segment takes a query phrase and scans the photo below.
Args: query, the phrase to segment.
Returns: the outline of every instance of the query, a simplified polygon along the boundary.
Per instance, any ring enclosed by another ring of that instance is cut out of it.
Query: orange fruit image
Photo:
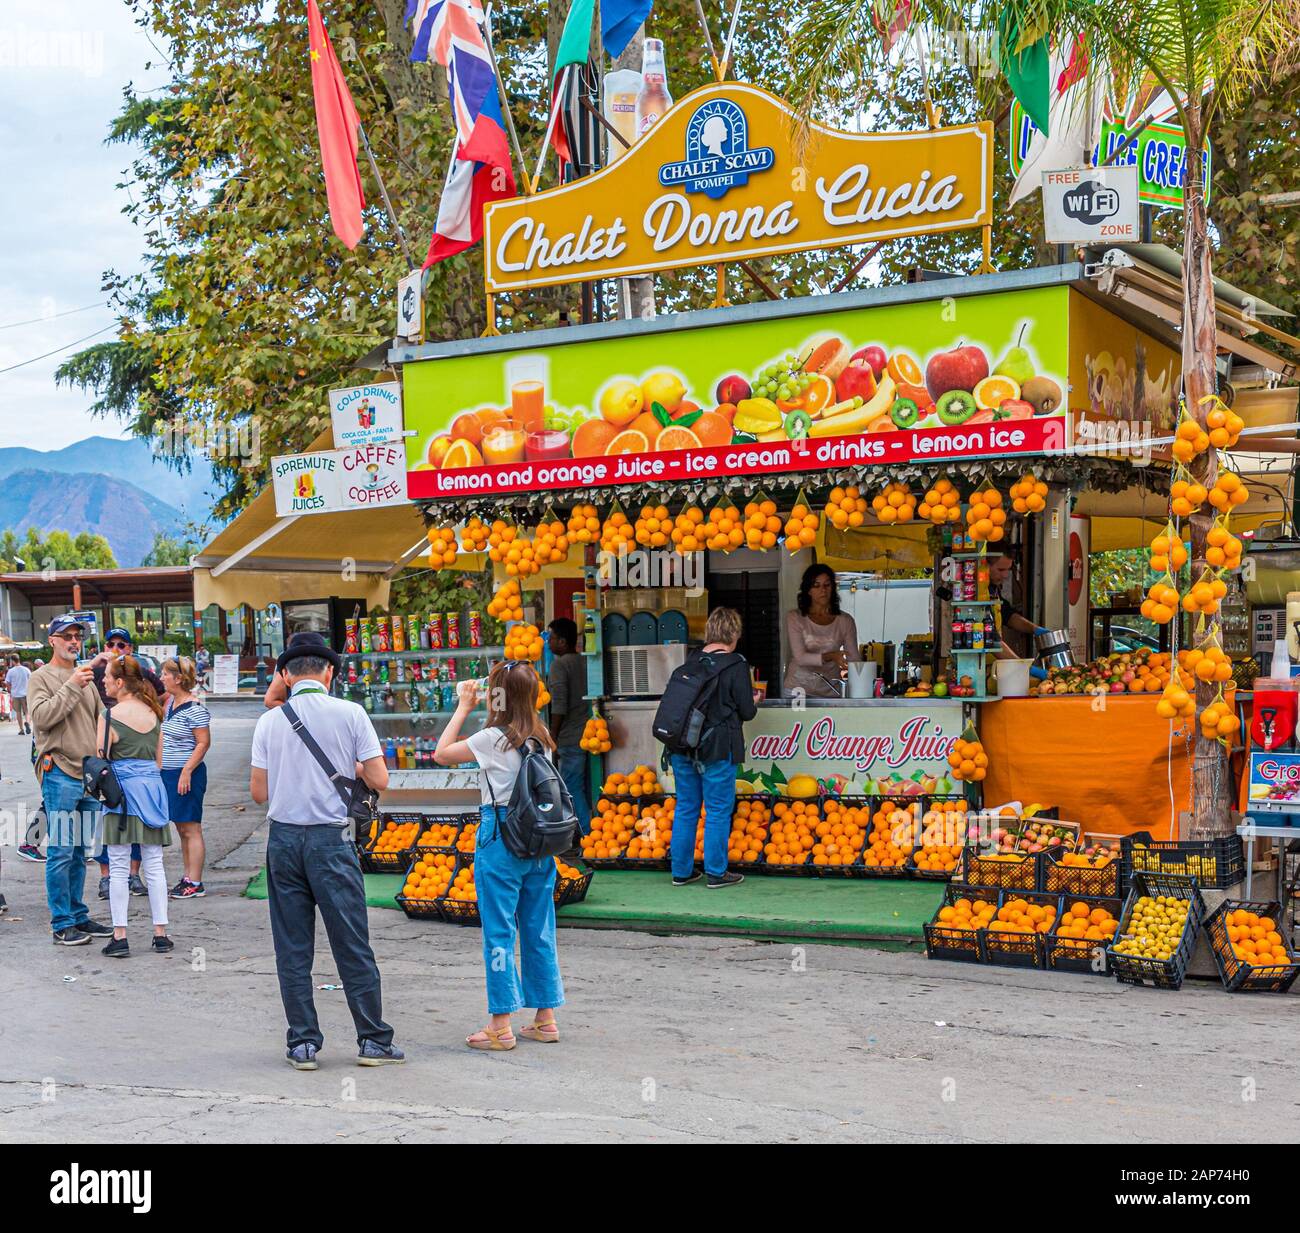
[[[446,468],[454,468],[483,465],[483,457],[476,445],[467,440],[461,439],[451,443],[443,457],[442,466]]]
[[[452,441],[465,440],[476,446],[481,444],[483,429],[483,425],[478,415],[473,412],[462,412],[453,419],[449,434]]]
[[[921,369],[915,358],[904,352],[897,352],[887,360],[886,371],[900,387],[905,384],[915,386],[924,386],[924,377]],[[907,398],[911,396],[900,389],[900,393]]]
[[[702,446],[722,446],[731,444],[733,430],[729,419],[715,411],[704,412],[690,427]]]
[[[626,428],[640,432],[650,441],[653,442],[663,427],[651,411],[645,410],[638,415]]]
[[[604,455],[610,442],[618,435],[618,429],[603,419],[591,419],[582,423],[573,434],[571,449],[574,457],[591,457]]]
[[[428,444],[426,456],[429,463],[436,467],[441,466],[446,454],[452,443],[450,437],[444,434],[439,434],[431,439]]]
[[[1008,399],[1020,399],[1020,387],[1015,381],[1008,377],[996,375],[985,378],[976,385],[974,395],[977,405],[982,409],[988,410],[995,409]]]
[[[624,429],[616,434],[604,450],[605,455],[627,454],[648,452],[651,446],[645,434],[635,429]]]
[[[655,440],[655,450],[660,451],[694,448],[699,448],[701,444],[700,439],[692,429],[673,424],[661,430]]]

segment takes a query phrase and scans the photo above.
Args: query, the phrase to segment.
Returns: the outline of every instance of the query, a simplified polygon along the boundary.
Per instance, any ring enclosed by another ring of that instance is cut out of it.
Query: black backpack
[[[695,655],[671,674],[656,712],[652,727],[653,736],[672,753],[692,755],[698,751],[706,732],[708,706],[718,691],[722,673],[734,663],[743,661],[743,657],[733,654]]]
[[[519,750],[521,762],[510,801],[499,822],[499,831],[509,851],[519,859],[532,860],[557,856],[569,850],[574,844],[578,821],[572,798],[555,765],[535,738],[529,738]],[[493,807],[498,807],[488,781]]]

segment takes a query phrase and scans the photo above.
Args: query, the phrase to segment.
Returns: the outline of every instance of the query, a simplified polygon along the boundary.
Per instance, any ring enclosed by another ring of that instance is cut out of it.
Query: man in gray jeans
[[[312,979],[317,908],[321,915],[357,1032],[360,1066],[404,1062],[404,1053],[392,1045],[393,1029],[383,1021],[380,976],[369,941],[364,886],[347,811],[340,794],[293,727],[284,706],[268,710],[257,721],[252,746],[250,790],[254,802],[268,805],[267,877],[271,923],[281,994],[288,1022],[287,1059],[298,1070],[315,1070],[323,1038],[314,1006]],[[329,689],[341,660],[318,633],[296,634],[275,665],[298,717],[338,773],[358,776],[377,791],[387,787],[388,776],[377,734],[361,706],[330,696]]]

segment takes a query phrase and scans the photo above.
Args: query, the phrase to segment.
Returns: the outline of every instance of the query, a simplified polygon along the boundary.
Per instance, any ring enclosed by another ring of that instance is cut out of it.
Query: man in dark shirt
[[[557,618],[548,625],[550,651],[552,656],[547,688],[551,694],[549,728],[556,742],[557,766],[572,799],[582,834],[590,830],[590,811],[587,783],[589,772],[588,756],[580,744],[585,729],[588,706],[586,702],[587,685],[585,660],[576,650],[577,628],[573,619]]]

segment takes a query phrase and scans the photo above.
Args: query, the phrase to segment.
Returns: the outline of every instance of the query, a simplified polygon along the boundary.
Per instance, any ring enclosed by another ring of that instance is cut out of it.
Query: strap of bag
[[[311,753],[323,771],[334,785],[346,809],[350,811],[352,799],[350,785],[355,781],[337,771],[292,707],[291,703],[286,701],[281,708],[289,720],[294,731]]]
[[[109,740],[110,730],[110,716],[111,708],[105,707],[103,711],[104,727],[104,732],[102,746],[104,751],[103,756],[107,761],[112,761],[112,748]]]

